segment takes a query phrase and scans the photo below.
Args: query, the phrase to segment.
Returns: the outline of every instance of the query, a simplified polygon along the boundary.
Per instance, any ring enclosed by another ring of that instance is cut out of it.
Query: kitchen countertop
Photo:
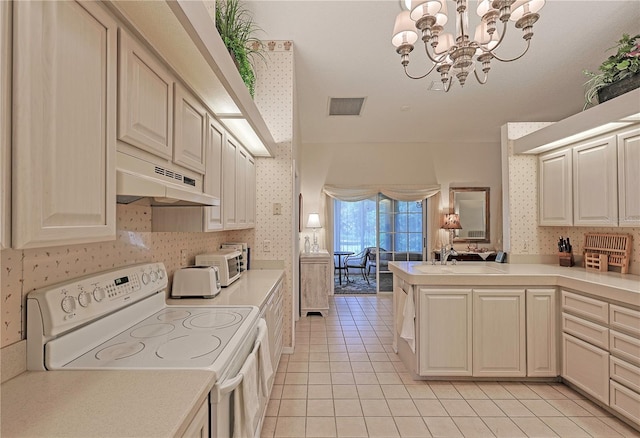
[[[389,262],[389,268],[395,275],[411,284],[429,286],[554,286],[575,289],[585,293],[616,301],[633,306],[640,306],[640,276],[636,275],[611,272],[602,273],[594,271],[589,271],[581,267],[561,267],[557,265],[533,264],[503,264],[491,262],[460,262],[455,265],[444,265],[421,262]]]
[[[1,385],[2,416],[1,433],[2,437],[49,437],[54,436],[77,437],[166,437],[181,436],[215,382],[211,373],[201,370],[87,371],[43,371],[25,372]]]
[[[228,287],[222,289],[221,293],[217,296],[211,299],[195,298],[169,298],[166,302],[170,305],[236,305],[252,305],[260,307],[266,302],[267,298],[271,292],[284,275],[284,271],[279,269],[269,270],[254,270],[245,271],[242,276]]]

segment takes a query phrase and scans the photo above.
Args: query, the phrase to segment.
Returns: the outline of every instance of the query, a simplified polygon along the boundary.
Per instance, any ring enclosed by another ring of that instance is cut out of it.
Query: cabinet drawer
[[[563,333],[563,356],[562,377],[575,385],[598,400],[608,405],[609,403],[609,353],[599,348],[595,347],[568,334]]]
[[[621,385],[614,381],[610,381],[611,401],[610,407],[633,421],[637,424],[640,424],[640,394],[637,393]]]
[[[630,362],[640,366],[640,340],[636,338],[611,330],[610,333],[610,351],[613,355],[624,359]]]
[[[586,317],[597,322],[608,324],[609,320],[609,305],[605,302],[562,290],[562,308],[569,313]]]
[[[612,304],[611,303],[609,312],[610,326],[615,329],[628,332],[640,338],[640,312],[638,311]]]
[[[604,349],[609,349],[609,329],[594,323],[582,319],[565,313],[562,313],[562,328],[564,332],[569,333],[578,338]]]
[[[640,393],[640,368],[634,365],[613,356],[610,356],[610,378],[622,384],[635,391]]]

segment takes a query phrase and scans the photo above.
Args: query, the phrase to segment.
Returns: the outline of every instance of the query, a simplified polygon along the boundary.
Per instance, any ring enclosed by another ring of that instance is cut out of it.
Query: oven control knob
[[[76,308],[75,299],[73,296],[67,296],[62,300],[61,305],[62,308],[65,313],[72,313],[75,309]]]
[[[162,280],[162,278],[163,280],[165,276],[165,272],[162,269],[158,268],[157,272],[158,276],[158,278]]]
[[[144,285],[147,285],[149,283],[150,279],[150,277],[148,273],[143,273],[142,276],[142,281]]]
[[[98,302],[102,301],[105,297],[106,295],[104,288],[100,287],[96,287],[93,291],[93,298]]]
[[[87,307],[91,302],[91,294],[85,291],[82,291],[78,296],[78,303],[83,307]]]
[[[153,271],[150,273],[151,281],[156,282],[158,279],[158,273],[155,271]]]

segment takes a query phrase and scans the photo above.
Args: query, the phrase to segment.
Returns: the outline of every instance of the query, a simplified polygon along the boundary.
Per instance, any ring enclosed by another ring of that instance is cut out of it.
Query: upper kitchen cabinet
[[[115,174],[117,41],[117,24],[98,2],[14,2],[13,41],[13,206],[13,248],[25,248],[100,241],[115,239]]]
[[[209,207],[199,206],[187,206],[179,208],[169,208],[163,207],[153,208],[152,221],[152,231],[206,232],[223,230],[223,221],[222,214],[225,203],[222,192],[223,184],[223,147],[226,137],[226,133],[220,125],[212,116],[208,115],[207,120],[206,143],[206,172],[204,178],[204,192],[222,201],[219,205]],[[235,194],[230,198],[235,201]]]
[[[207,120],[207,109],[190,93],[182,86],[182,85],[175,83],[174,108],[174,142],[173,161],[178,164],[204,175],[205,171],[205,159]]]
[[[0,249],[9,248],[11,241],[10,235],[11,213],[10,203],[11,199],[11,173],[10,169],[11,163],[11,51],[12,32],[11,19],[11,2],[3,1],[0,5],[0,174]]]
[[[241,146],[233,138],[228,137],[223,150],[223,195],[222,200],[224,223],[224,229],[236,229],[251,228],[255,226],[255,191],[256,187],[255,178],[255,159]]]
[[[572,183],[572,153],[570,149],[566,149],[558,152],[554,152],[542,155],[538,158],[539,164],[538,168],[539,188],[539,225],[544,226],[564,226],[573,224]]]
[[[146,50],[121,28],[119,34],[119,120],[118,139],[125,142],[164,158],[171,159],[173,151],[173,78],[165,68]]]
[[[617,181],[616,135],[608,135],[597,139],[584,142],[573,147],[573,167],[574,225],[579,226],[616,226],[618,222]]]
[[[617,135],[618,159],[618,180],[619,226],[640,227],[640,196],[639,192],[640,184],[640,128],[636,128],[629,131]]]

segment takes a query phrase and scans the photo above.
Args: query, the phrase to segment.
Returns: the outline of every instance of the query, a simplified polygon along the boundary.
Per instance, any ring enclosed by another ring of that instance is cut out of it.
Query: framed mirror
[[[457,187],[455,188],[450,188],[450,212],[458,213],[462,229],[455,231],[454,238],[454,242],[465,242],[490,243],[490,187]]]

